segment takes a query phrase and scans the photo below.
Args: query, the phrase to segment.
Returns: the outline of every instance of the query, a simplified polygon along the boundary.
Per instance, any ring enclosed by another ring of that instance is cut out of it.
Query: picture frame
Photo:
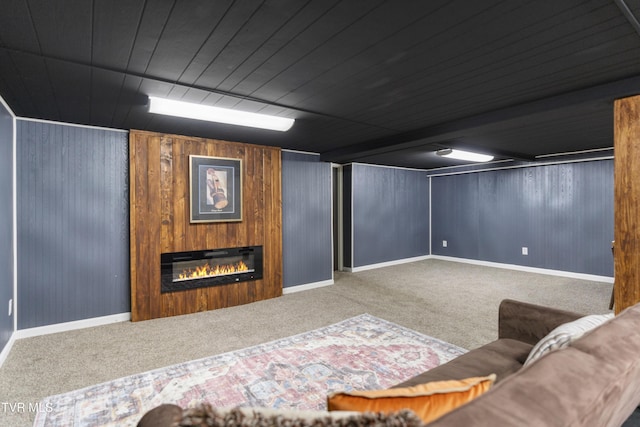
[[[190,223],[242,221],[242,159],[189,155]]]

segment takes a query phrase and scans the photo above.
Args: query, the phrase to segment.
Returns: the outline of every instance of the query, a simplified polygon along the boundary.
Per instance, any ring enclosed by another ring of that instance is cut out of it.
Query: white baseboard
[[[0,366],[1,368],[3,364],[7,358],[9,353],[11,350],[16,338],[15,337],[15,332],[14,332],[5,346],[0,354]]]
[[[614,277],[587,274],[540,268],[517,265],[492,262],[469,259],[460,258],[436,255],[432,255],[430,259],[436,259],[440,260],[464,263],[490,267],[514,270],[519,271],[563,277],[572,278],[583,280],[602,282],[614,284]]]
[[[356,272],[396,265],[423,260],[434,259],[471,264],[490,267],[498,268],[549,275],[572,278],[583,280],[611,283],[615,282],[613,277],[588,274],[541,268],[485,261],[445,256],[437,255],[428,255],[417,257],[404,259],[352,268],[345,267],[343,271],[352,272]]]
[[[313,289],[333,285],[335,280],[331,279],[329,280],[323,281],[305,284],[287,287],[283,288],[283,295]]]
[[[55,333],[68,331],[104,325],[131,320],[131,312],[80,320],[37,327],[19,330],[14,332],[13,336],[16,339],[20,339]]]
[[[344,270],[350,272],[356,272],[374,269],[391,266],[397,265],[429,259],[431,258],[431,255],[426,255],[424,256],[414,257],[385,262],[356,267],[345,267]]]

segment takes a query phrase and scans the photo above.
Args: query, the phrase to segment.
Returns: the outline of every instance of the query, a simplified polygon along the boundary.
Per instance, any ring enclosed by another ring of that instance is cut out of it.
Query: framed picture
[[[189,155],[190,191],[190,223],[242,221],[242,159],[237,159]]]

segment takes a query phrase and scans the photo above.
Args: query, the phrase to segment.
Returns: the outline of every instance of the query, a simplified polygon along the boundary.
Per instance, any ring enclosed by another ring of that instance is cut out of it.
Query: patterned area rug
[[[386,388],[463,354],[466,350],[370,315],[364,314],[326,327],[253,347],[175,365],[122,378],[70,392],[46,398],[41,405],[52,410],[39,412],[33,426],[135,426],[145,412],[162,403],[174,403],[184,407],[206,400],[215,406],[259,406],[275,408],[320,410],[326,408],[326,397],[328,393],[342,390]]]

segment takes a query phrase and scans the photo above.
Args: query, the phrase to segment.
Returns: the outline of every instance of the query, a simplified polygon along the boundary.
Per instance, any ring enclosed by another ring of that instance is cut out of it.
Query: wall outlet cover
[[[528,255],[528,248],[526,247],[522,247],[522,255]]]
[[[447,240],[443,240],[442,242],[442,246],[445,247],[447,247],[448,243]]]

